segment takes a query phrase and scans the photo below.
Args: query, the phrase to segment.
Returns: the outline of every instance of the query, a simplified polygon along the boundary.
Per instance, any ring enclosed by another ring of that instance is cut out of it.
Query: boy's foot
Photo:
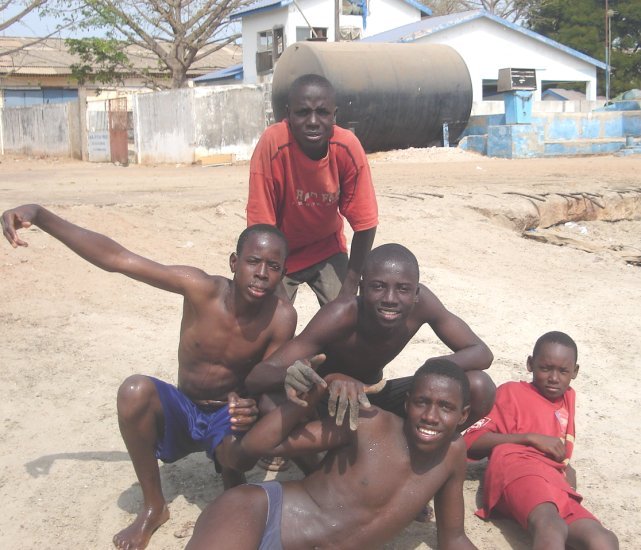
[[[133,523],[118,533],[113,538],[113,542],[116,547],[121,550],[141,550],[146,548],[153,533],[164,523],[169,519],[169,511],[165,504],[162,509],[157,512],[153,509],[143,509],[138,515]]]
[[[432,507],[427,503],[425,506],[413,520],[422,523],[426,523],[430,522],[433,516],[433,511]]]
[[[282,457],[263,457],[259,459],[258,464],[263,470],[278,472],[287,470],[290,466],[290,462],[289,459]]]

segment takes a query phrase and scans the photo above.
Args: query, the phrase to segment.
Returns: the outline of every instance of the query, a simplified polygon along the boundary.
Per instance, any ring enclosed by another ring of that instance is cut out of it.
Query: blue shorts
[[[267,518],[260,545],[258,550],[282,550],[281,533],[281,523],[283,494],[282,485],[275,480],[259,483],[253,483],[250,485],[255,485],[263,488],[266,493],[268,506]]]
[[[209,410],[196,404],[174,386],[153,377],[149,377],[154,383],[163,408],[164,420],[164,434],[156,443],[156,457],[166,463],[174,462],[194,452],[205,451],[208,457],[213,460],[216,448],[225,436],[232,433],[228,405],[215,410]]]

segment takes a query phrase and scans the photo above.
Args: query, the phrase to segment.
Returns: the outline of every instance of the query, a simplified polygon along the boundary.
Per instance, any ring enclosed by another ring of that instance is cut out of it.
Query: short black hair
[[[463,369],[451,360],[444,358],[433,358],[427,360],[415,373],[412,382],[410,393],[413,391],[416,384],[419,379],[431,375],[447,377],[457,382],[461,388],[462,402],[464,407],[470,404],[470,386],[468,378]]]
[[[571,337],[565,333],[560,331],[551,331],[544,334],[537,339],[532,354],[533,359],[539,353],[543,345],[550,343],[556,343],[569,348],[574,352],[575,362],[576,363],[578,359],[578,350],[577,345]]]
[[[379,246],[371,250],[366,259],[363,271],[364,276],[374,265],[379,265],[390,260],[397,260],[410,265],[415,272],[417,282],[419,278],[419,265],[416,257],[408,248],[396,243],[387,243]]]
[[[297,93],[303,86],[316,86],[324,89],[328,91],[333,99],[335,99],[335,89],[329,80],[323,76],[317,74],[309,73],[300,76],[293,81],[289,88],[287,99],[289,105],[290,104],[295,93]]]
[[[236,253],[240,255],[247,239],[254,234],[273,234],[283,242],[285,250],[285,257],[287,257],[289,252],[287,240],[282,232],[275,226],[268,224],[254,224],[242,231],[238,239],[236,249]]]

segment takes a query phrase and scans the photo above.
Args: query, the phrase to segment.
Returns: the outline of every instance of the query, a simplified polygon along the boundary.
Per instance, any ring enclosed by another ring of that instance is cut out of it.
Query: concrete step
[[[633,146],[625,147],[617,152],[615,155],[620,156],[641,155],[641,145],[635,145],[637,146]]]
[[[546,141],[544,145],[544,156],[569,156],[584,155],[607,154],[612,154],[617,152],[624,148],[626,144],[625,138],[604,138],[600,139],[590,139],[568,140]]]

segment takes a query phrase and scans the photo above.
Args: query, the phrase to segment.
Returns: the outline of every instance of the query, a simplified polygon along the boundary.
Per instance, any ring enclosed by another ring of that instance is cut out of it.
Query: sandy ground
[[[574,385],[578,393],[577,443],[574,461],[586,506],[619,535],[622,548],[641,548],[641,430],[637,418],[641,397],[641,364],[639,358],[641,271],[606,252],[596,254],[522,239],[519,233],[488,218],[488,208],[521,210],[529,199],[505,192],[598,192],[640,185],[641,158],[594,158],[512,161],[487,159],[454,151],[417,150],[371,156],[372,170],[379,198],[381,220],[376,243],[401,242],[417,254],[423,280],[490,345],[496,358],[490,372],[497,383],[527,378],[524,362],[537,336],[551,329],[568,331],[578,342],[581,371]],[[142,497],[116,423],[115,396],[120,382],[131,373],[146,373],[174,382],[181,299],[117,275],[101,272],[37,229],[24,232],[29,249],[0,248],[0,318],[2,322],[0,408],[3,429],[0,441],[0,547],[22,549],[110,549],[112,535],[133,519]],[[128,167],[0,157],[0,209],[37,201],[72,221],[109,235],[139,253],[163,262],[197,265],[212,273],[228,274],[227,258],[243,225],[248,166],[202,168],[197,166]],[[221,482],[202,453],[160,468],[172,518],[152,537],[151,549],[181,549],[200,510],[221,492]],[[474,516],[483,464],[470,467],[465,487],[467,533],[480,549],[527,548],[530,539],[508,520],[485,523]],[[427,358],[445,351],[429,329],[423,329],[388,368],[388,377],[410,374]],[[641,221],[589,222],[580,236],[641,248]],[[435,525],[412,524],[387,549],[435,548]],[[310,292],[302,291],[296,304],[302,328],[317,308]],[[266,473],[255,468],[249,479],[263,480]],[[279,478],[299,475],[294,468]]]

